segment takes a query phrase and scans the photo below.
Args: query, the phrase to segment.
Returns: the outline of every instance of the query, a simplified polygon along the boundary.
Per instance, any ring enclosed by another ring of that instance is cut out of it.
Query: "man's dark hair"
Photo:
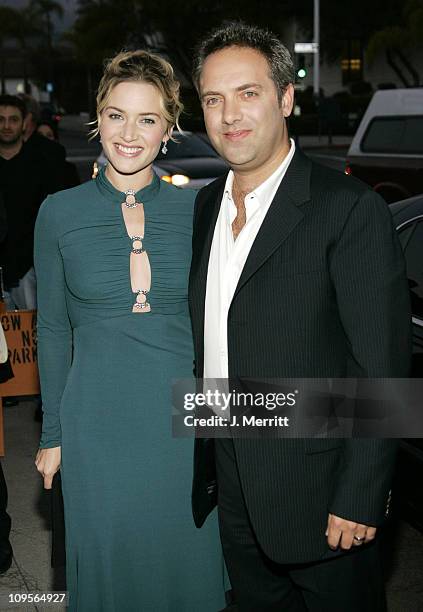
[[[200,42],[194,55],[193,80],[198,92],[200,91],[199,82],[204,63],[208,56],[220,50],[230,47],[250,48],[259,52],[265,57],[269,65],[270,75],[275,84],[280,101],[287,85],[295,81],[295,71],[291,55],[288,50],[273,33],[268,30],[246,24],[239,21],[234,21],[223,25],[210,32],[204,40]]]
[[[0,97],[0,106],[10,106],[18,108],[21,114],[23,119],[25,118],[26,114],[26,106],[24,101],[17,96],[12,95],[8,94],[2,94]]]
[[[19,98],[24,102],[27,114],[32,114],[32,119],[35,124],[38,124],[41,119],[41,112],[40,105],[31,95],[27,94],[19,94]]]

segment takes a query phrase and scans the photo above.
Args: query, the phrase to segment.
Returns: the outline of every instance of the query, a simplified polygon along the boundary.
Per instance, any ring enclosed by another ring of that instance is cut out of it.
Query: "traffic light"
[[[307,75],[307,68],[305,62],[305,55],[298,55],[297,69],[296,72],[297,77],[301,80],[305,78]]]

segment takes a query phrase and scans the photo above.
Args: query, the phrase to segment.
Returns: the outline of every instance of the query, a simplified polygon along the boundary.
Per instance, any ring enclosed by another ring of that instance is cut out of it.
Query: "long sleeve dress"
[[[115,189],[101,170],[96,180],[48,197],[41,208],[36,224],[35,260],[38,289],[38,347],[44,418],[40,448],[62,447],[61,471],[65,513],[67,570],[67,586],[70,593],[70,612],[216,612],[224,607],[221,552],[215,517],[200,531],[194,527],[190,508],[193,440],[171,438],[171,379],[191,377],[193,365],[192,337],[187,304],[187,288],[191,249],[191,236],[194,193],[168,185],[154,176],[152,183],[129,198]],[[133,290],[133,260],[142,253],[148,258],[151,271],[151,286]],[[125,200],[130,214],[134,201],[142,204],[145,221],[144,236],[130,236],[125,218]]]

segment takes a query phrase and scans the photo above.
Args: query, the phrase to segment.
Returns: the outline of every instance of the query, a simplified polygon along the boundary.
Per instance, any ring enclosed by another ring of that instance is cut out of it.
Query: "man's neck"
[[[9,160],[16,156],[21,150],[23,145],[23,144],[22,140],[18,142],[11,146],[0,145],[0,156],[4,158],[5,160]]]
[[[234,183],[238,192],[245,195],[253,191],[270,177],[284,161],[290,150],[291,146],[290,140],[288,140],[284,147],[267,163],[254,170],[248,171],[243,171],[233,167],[234,179]]]

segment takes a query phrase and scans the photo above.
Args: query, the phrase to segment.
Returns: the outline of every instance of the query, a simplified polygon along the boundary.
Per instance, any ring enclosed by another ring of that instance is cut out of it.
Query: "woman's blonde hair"
[[[91,123],[95,126],[90,133],[91,139],[99,134],[102,112],[106,108],[108,99],[115,86],[123,82],[144,82],[155,86],[160,94],[160,102],[164,117],[167,123],[169,135],[172,127],[176,126],[180,131],[179,118],[183,109],[183,105],[179,97],[180,84],[175,78],[173,69],[169,62],[158,55],[144,50],[122,51],[112,59],[107,61],[103,75],[99,84],[96,100],[97,106],[97,119]]]

